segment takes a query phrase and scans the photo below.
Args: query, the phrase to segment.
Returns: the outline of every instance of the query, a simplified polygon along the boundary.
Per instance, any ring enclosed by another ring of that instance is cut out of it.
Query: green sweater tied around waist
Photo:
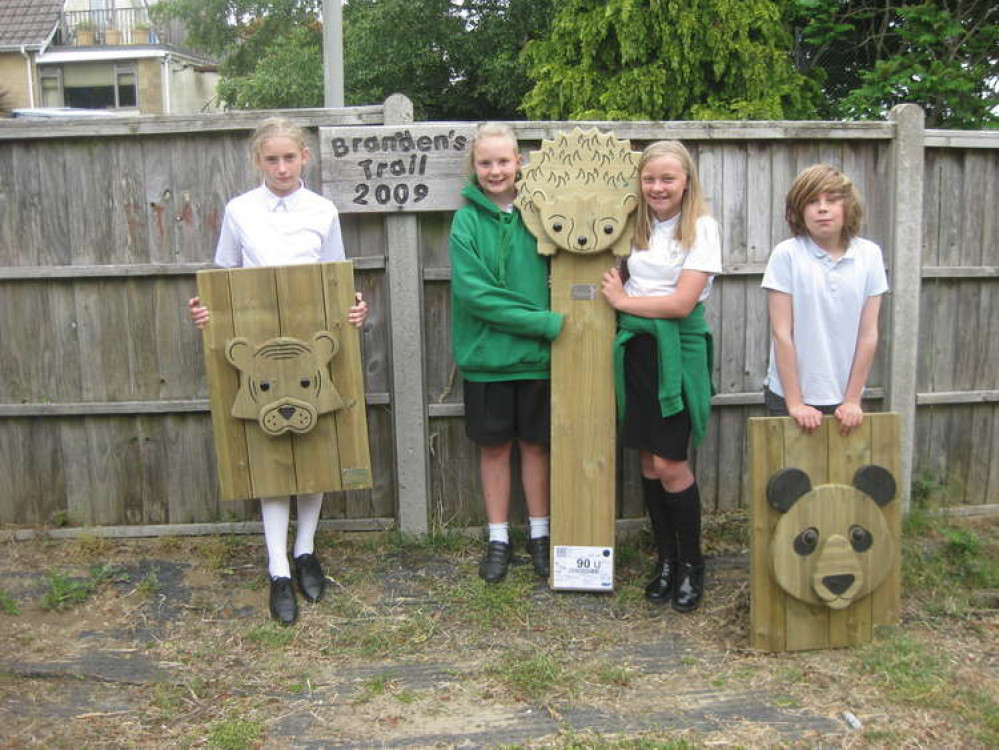
[[[646,318],[624,313],[618,315],[618,333],[614,342],[614,362],[616,391],[619,419],[623,419],[625,411],[624,363],[626,342],[637,334],[650,334],[656,338],[659,363],[659,400],[663,417],[668,417],[680,412],[686,404],[690,417],[694,446],[700,443],[706,431],[710,410],[710,401],[714,391],[711,379],[713,352],[712,336],[704,317],[703,305],[698,303],[687,317],[680,319]]]

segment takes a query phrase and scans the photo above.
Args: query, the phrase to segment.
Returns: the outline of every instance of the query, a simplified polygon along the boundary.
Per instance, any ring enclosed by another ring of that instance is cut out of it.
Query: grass
[[[561,698],[574,693],[578,681],[575,675],[570,675],[566,667],[567,659],[563,654],[536,649],[529,651],[507,651],[500,658],[498,664],[487,667],[485,673],[499,680],[514,697],[521,700],[547,702],[555,698]]]
[[[245,750],[249,748],[256,747],[263,735],[264,727],[262,721],[238,718],[226,718],[211,725],[208,736],[208,746],[217,750]]]
[[[7,615],[15,616],[20,614],[20,611],[16,601],[12,596],[5,591],[0,590],[0,611]]]
[[[932,645],[903,632],[889,631],[888,635],[860,650],[857,659],[860,669],[887,695],[897,702],[961,716],[964,724],[975,732],[983,746],[999,747],[999,699],[985,691],[968,685],[954,667],[938,654]]]
[[[41,603],[42,608],[47,610],[64,611],[80,604],[104,584],[112,580],[116,574],[116,570],[111,566],[104,565],[93,568],[89,576],[82,578],[72,577],[68,572],[56,570],[48,573],[47,578],[48,589],[42,598]]]
[[[493,630],[526,625],[525,617],[529,609],[525,602],[536,585],[536,577],[529,566],[511,567],[505,580],[499,584],[487,584],[474,573],[464,576],[455,584],[437,585],[432,592],[433,597],[443,602],[447,609],[478,629]]]
[[[245,549],[246,541],[233,535],[223,535],[199,540],[198,552],[204,566],[209,571],[218,572],[231,569],[235,562],[235,557]]]
[[[260,644],[273,649],[282,649],[286,647],[295,640],[296,630],[282,626],[274,622],[269,622],[266,624],[254,627],[246,633],[246,639],[251,642]]]
[[[964,616],[976,607],[976,592],[999,589],[999,539],[986,536],[972,525],[951,521],[918,508],[911,512],[905,523],[903,546],[903,585],[921,598],[931,615]]]

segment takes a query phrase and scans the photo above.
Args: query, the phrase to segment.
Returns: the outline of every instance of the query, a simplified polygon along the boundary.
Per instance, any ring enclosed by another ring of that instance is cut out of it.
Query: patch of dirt
[[[522,545],[506,582],[488,588],[475,576],[480,544],[452,540],[445,549],[400,544],[392,535],[322,535],[318,551],[332,580],[327,597],[316,606],[301,602],[301,622],[286,630],[268,621],[264,550],[259,537],[5,542],[0,547],[0,589],[20,613],[0,615],[0,746],[17,748],[158,747],[369,748],[616,747],[626,738],[704,744],[871,747],[884,746],[981,745],[980,734],[958,712],[905,703],[870,674],[858,674],[858,649],[771,655],[748,649],[748,563],[746,553],[730,543],[710,546],[705,605],[688,616],[648,605],[641,596],[649,561],[645,552],[620,548],[615,594],[553,593],[534,577]],[[907,598],[901,631],[929,647],[965,683],[999,695],[999,613],[986,607],[957,617],[931,612],[917,599]],[[40,606],[56,570],[81,583],[91,579],[100,565],[107,577],[83,603],[53,612]],[[857,717],[863,728],[852,730],[843,712]]]

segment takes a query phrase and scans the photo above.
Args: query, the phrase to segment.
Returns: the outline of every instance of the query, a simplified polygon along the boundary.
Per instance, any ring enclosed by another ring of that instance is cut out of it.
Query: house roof
[[[38,50],[47,42],[56,28],[63,5],[64,0],[3,0],[0,4],[0,49],[25,47]]]

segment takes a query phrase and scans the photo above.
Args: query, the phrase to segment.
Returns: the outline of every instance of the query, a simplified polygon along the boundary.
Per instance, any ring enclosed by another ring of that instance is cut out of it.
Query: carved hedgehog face
[[[771,571],[778,585],[792,597],[811,604],[824,605],[835,610],[843,609],[878,587],[886,578],[896,553],[891,535],[881,508],[895,497],[895,482],[891,474],[882,467],[871,465],[857,471],[852,486],[831,484],[812,488],[809,477],[802,470],[787,468],[771,477],[767,489],[768,502],[783,514],[774,531],[770,545]]]
[[[601,193],[559,193],[549,199],[543,190],[537,190],[531,195],[541,219],[544,230],[550,242],[559,248],[582,254],[596,253],[613,247],[624,232],[629,214],[637,207],[637,198],[633,193],[620,191]]]
[[[266,435],[275,436],[288,432],[305,433],[313,429],[319,415],[343,408],[344,404],[329,375],[328,364],[339,348],[332,333],[320,331],[308,342],[286,337],[271,339],[258,348],[244,338],[236,338],[228,342],[225,353],[228,361],[240,371],[240,388],[231,411],[233,418],[255,420]]]

